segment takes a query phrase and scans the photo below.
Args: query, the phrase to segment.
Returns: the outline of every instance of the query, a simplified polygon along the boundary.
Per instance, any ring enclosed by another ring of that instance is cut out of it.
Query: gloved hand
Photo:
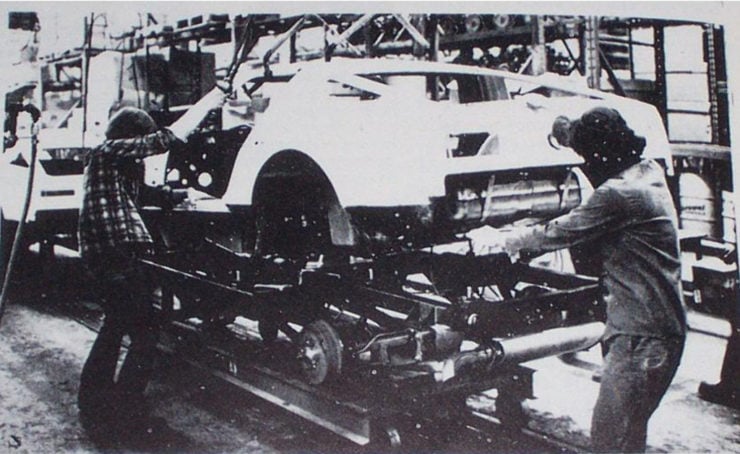
[[[507,249],[507,240],[508,236],[506,231],[488,226],[485,226],[469,231],[463,236],[469,241],[472,252],[477,256],[487,255],[501,253],[511,253]]]
[[[443,254],[450,253],[460,255],[467,255],[471,253],[477,256],[480,256],[503,253],[508,253],[507,246],[508,231],[487,226],[483,226],[469,231],[466,233],[458,235],[458,241],[445,244],[439,244],[434,246],[430,251],[437,254]]]
[[[204,192],[189,187],[185,189],[178,189],[173,191],[177,199],[176,204],[176,208],[184,210],[192,209],[196,207],[196,202],[201,200],[214,199],[214,197]]]
[[[167,210],[171,210],[178,202],[176,195],[169,185],[150,186],[143,184],[139,187],[137,198],[137,203],[143,206],[158,207]]]
[[[499,229],[487,225],[469,231],[463,234],[458,235],[459,241],[447,244],[439,245],[435,245],[430,251],[438,254],[451,253],[462,255],[466,255],[471,253],[477,256],[482,256],[505,253],[510,257],[512,261],[517,261],[521,258],[520,255],[521,249],[526,246],[526,242],[521,240],[526,237],[530,228],[526,226],[510,227]]]

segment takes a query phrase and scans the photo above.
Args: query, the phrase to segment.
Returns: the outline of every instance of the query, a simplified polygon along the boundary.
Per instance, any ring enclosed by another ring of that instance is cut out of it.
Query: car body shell
[[[298,153],[323,172],[335,192],[337,203],[348,212],[369,208],[386,209],[387,216],[392,216],[397,207],[427,207],[432,201],[447,196],[446,181],[449,176],[530,169],[575,167],[584,162],[573,150],[554,144],[550,135],[554,118],[563,115],[574,119],[593,107],[608,106],[618,110],[637,134],[647,138],[646,157],[661,158],[670,167],[669,145],[660,117],[653,106],[636,101],[578,87],[561,79],[535,78],[482,68],[441,63],[401,60],[364,59],[304,63],[286,71],[295,75],[273,91],[268,110],[256,115],[252,130],[238,154],[223,201],[232,209],[257,205],[255,190],[268,162],[284,152]],[[411,77],[398,85],[382,83],[367,76],[380,74],[386,76],[415,76],[459,74],[503,79],[508,87],[519,85],[545,87],[570,94],[565,97],[548,97],[534,93],[507,99],[462,104],[432,101],[426,97],[422,79]],[[482,133],[495,140],[495,147],[462,156],[452,156],[460,135]],[[337,86],[372,95],[368,96],[338,96],[334,90]]]
[[[572,168],[582,163],[582,159],[568,148],[555,146],[549,136],[554,118],[563,114],[573,119],[592,107],[607,105],[619,110],[636,133],[647,138],[645,156],[659,158],[670,166],[668,142],[659,115],[653,106],[636,101],[578,87],[561,78],[536,78],[476,67],[409,60],[375,59],[337,59],[330,62],[315,61],[273,69],[290,76],[273,85],[267,110],[256,115],[249,134],[237,155],[225,194],[218,201],[192,204],[212,212],[216,205],[236,211],[255,207],[255,190],[269,162],[286,153],[301,155],[302,161],[293,165],[309,163],[322,174],[331,186],[335,206],[347,213],[377,208],[381,224],[384,217],[398,216],[398,208],[413,207],[417,212],[447,195],[446,181],[449,176],[544,168]],[[428,100],[422,80],[418,76],[454,74],[499,78],[507,84],[550,87],[573,95],[565,97],[549,97],[533,94],[498,100],[463,104]],[[32,222],[38,213],[75,212],[80,203],[81,173],[51,175],[39,164],[29,217]],[[11,163],[18,154],[30,158],[31,137],[26,137],[3,155],[2,176],[4,217],[18,220],[23,202],[20,195],[28,177],[28,169]],[[53,144],[55,148],[73,147],[81,141],[66,129],[45,129],[39,133],[40,159],[47,158],[44,150]],[[488,151],[452,156],[460,136],[466,134],[485,134],[496,143]],[[336,87],[348,87],[373,96],[337,96]],[[381,83],[367,75],[401,76],[396,83]],[[155,166],[163,167],[160,158]]]

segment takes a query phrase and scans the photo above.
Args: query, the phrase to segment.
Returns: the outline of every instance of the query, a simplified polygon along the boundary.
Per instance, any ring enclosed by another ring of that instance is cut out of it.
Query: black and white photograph
[[[0,3],[0,80],[4,122],[0,182],[0,451],[10,453],[623,453],[740,453],[740,299],[734,186],[740,183],[731,144],[740,131],[740,4],[732,2],[322,2],[29,1]]]

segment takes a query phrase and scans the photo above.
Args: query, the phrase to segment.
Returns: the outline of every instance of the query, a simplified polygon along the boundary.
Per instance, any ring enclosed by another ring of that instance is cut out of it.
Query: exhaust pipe
[[[557,328],[543,331],[538,333],[493,341],[492,345],[480,347],[474,350],[457,353],[442,361],[427,362],[426,366],[431,370],[437,382],[444,382],[458,375],[466,369],[484,368],[490,370],[494,367],[505,365],[511,365],[551,356],[588,349],[597,343],[602,336],[605,328],[604,323],[598,322],[563,328]]]
[[[565,328],[557,328],[543,331],[539,333],[504,339],[498,341],[502,356],[499,360],[502,364],[516,364],[546,357],[588,349],[597,343],[605,331],[605,323],[597,322]]]

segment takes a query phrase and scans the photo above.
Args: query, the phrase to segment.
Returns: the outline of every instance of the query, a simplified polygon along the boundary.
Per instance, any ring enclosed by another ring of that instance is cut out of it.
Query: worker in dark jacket
[[[130,432],[131,437],[153,431],[144,398],[144,392],[152,373],[155,356],[157,325],[153,310],[152,298],[156,285],[151,275],[139,265],[137,259],[153,252],[154,242],[140,215],[137,196],[142,183],[143,158],[166,152],[176,140],[185,140],[210,110],[222,106],[226,96],[217,88],[206,95],[169,128],[160,130],[148,114],[140,109],[124,108],[111,118],[106,133],[106,141],[91,151],[86,161],[83,184],[84,194],[79,219],[79,239],[81,255],[86,266],[95,279],[95,284],[102,296],[105,319],[82,370],[78,402],[82,423],[91,430],[117,428],[120,433]],[[118,373],[116,371],[124,335],[130,338],[128,352]]]
[[[593,412],[591,433],[594,452],[640,452],[645,451],[648,421],[674,377],[682,355],[686,327],[681,288],[676,211],[665,180],[664,170],[657,162],[641,159],[646,140],[634,134],[616,110],[597,107],[553,133],[560,143],[570,146],[585,159],[585,171],[596,188],[593,194],[574,210],[543,225],[504,231],[486,227],[468,233],[477,254],[504,250],[515,256],[519,251],[546,252],[589,242],[597,245],[603,262],[600,283],[607,313],[607,322],[602,344],[605,360],[599,395]]]

